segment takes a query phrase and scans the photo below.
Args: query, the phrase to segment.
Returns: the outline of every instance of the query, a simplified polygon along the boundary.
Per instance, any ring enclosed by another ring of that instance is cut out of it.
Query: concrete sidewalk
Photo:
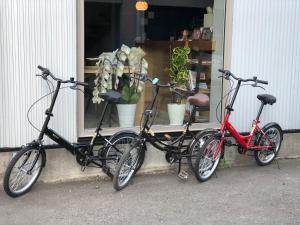
[[[300,224],[300,160],[279,160],[280,171],[275,163],[265,167],[260,167],[253,165],[245,167],[237,167],[218,170],[217,177],[200,184],[192,174],[187,182],[180,181],[174,173],[137,176],[134,183],[121,192],[114,192],[111,181],[87,181],[53,184],[37,184],[29,194],[16,199],[9,198],[0,188],[0,224],[16,224],[29,225],[42,224],[53,224],[57,225],[64,224],[147,224],[151,225],[162,224],[263,224]]]

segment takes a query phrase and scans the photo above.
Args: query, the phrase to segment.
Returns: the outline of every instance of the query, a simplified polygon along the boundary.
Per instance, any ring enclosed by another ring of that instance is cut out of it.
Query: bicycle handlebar
[[[176,84],[171,82],[172,83],[165,84],[161,84],[160,85],[159,80],[160,79],[156,78],[153,79],[148,76],[146,75],[148,74],[137,74],[139,77],[138,78],[134,77],[129,77],[135,79],[145,82],[147,82],[148,81],[152,83],[152,85],[158,86],[161,87],[168,87],[172,88],[174,87],[175,89]]]
[[[236,77],[235,75],[228,70],[219,69],[219,73],[220,72],[224,74],[226,79],[229,79],[230,76],[234,78],[236,80],[243,82],[255,82],[255,84],[259,83],[263,84],[268,85],[268,81],[261,80],[257,79],[257,77],[255,76],[251,79],[244,79]]]
[[[129,77],[131,78],[139,80],[145,82],[151,82],[152,85],[159,87],[163,87],[170,88],[171,90],[171,92],[173,92],[182,97],[183,95],[178,92],[183,90],[176,88],[176,83],[172,82],[167,84],[161,84],[160,85],[159,80],[160,79],[156,78],[153,79],[148,76],[146,75],[148,74],[136,74],[139,76],[138,78],[134,77]]]
[[[85,86],[89,86],[89,84],[84,82],[77,81],[76,82],[72,76],[69,80],[63,80],[54,76],[50,71],[48,68],[45,68],[39,65],[38,66],[37,68],[42,71],[42,75],[38,75],[36,76],[41,76],[42,78],[46,80],[49,75],[53,80],[54,80],[58,82],[65,83],[69,83],[77,85]]]

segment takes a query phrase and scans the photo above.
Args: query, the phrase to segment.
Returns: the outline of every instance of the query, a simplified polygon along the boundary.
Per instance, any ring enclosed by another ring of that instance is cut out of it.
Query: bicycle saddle
[[[261,101],[266,105],[266,104],[270,104],[271,105],[276,102],[276,98],[274,96],[267,94],[260,94],[262,95],[257,95],[257,98]]]
[[[101,93],[100,96],[103,99],[108,102],[115,103],[119,103],[121,99],[121,94],[119,92],[112,90],[109,91],[105,93]]]
[[[187,99],[190,104],[198,106],[204,106],[208,105],[209,101],[209,97],[206,95],[202,93],[198,93],[193,96],[189,96],[188,99]]]

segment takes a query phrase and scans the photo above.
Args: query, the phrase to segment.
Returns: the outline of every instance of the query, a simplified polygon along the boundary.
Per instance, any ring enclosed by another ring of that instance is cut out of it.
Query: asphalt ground
[[[143,225],[170,224],[174,225],[185,224],[268,224],[272,225],[293,224],[300,224],[300,160],[279,160],[280,170],[276,163],[263,167],[253,165],[245,167],[236,167],[218,170],[216,176],[204,183],[199,183],[192,174],[186,182],[177,179],[176,174],[170,172],[165,174],[145,175],[136,176],[132,184],[122,191],[116,192],[112,186],[112,182],[95,179],[91,180],[65,183],[47,184],[40,183],[35,185],[31,192],[21,197],[13,199],[7,196],[0,187],[0,224],[20,224],[24,225],[51,224],[55,225],[72,224],[131,224]]]

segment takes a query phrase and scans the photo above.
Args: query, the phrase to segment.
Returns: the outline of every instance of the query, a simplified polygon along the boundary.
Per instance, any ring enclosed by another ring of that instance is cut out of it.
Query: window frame
[[[77,79],[83,82],[84,78],[84,4],[85,0],[77,0],[77,65]],[[230,70],[231,56],[232,29],[233,9],[233,0],[226,0],[225,6],[224,39],[223,63],[223,67]],[[91,137],[94,130],[92,128],[84,129],[84,97],[82,93],[78,93],[77,96],[77,138],[85,137]],[[156,133],[160,133],[169,132],[169,133],[176,132],[182,130],[182,126],[166,125],[153,125],[153,129]],[[218,129],[219,125],[215,122],[209,122],[207,123],[195,123],[192,127],[191,125],[191,130],[202,130],[206,128],[214,128]],[[101,133],[104,136],[109,136],[121,130],[124,130],[124,128],[104,128]],[[222,82],[222,92],[223,96],[229,90],[229,86],[226,82]],[[222,117],[224,117],[225,101],[223,100],[221,109]],[[138,126],[128,129],[135,131],[139,131],[139,127]]]

